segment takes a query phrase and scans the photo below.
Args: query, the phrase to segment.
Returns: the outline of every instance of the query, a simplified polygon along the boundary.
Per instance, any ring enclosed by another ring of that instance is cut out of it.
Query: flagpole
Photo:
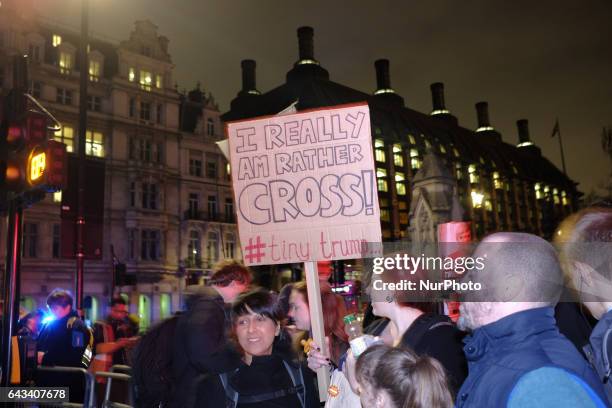
[[[566,176],[567,174],[565,160],[563,146],[562,140],[562,136],[560,131],[560,127],[558,124],[558,117],[557,120],[557,132],[559,137],[559,141],[562,164],[563,172]]]

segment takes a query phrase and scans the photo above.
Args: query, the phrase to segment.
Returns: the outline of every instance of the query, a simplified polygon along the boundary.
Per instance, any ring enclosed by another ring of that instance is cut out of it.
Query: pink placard
[[[244,260],[247,265],[255,265],[360,258],[366,242],[381,242],[380,216],[377,195],[376,175],[371,141],[369,109],[367,103],[362,103],[301,112],[289,115],[264,117],[251,120],[232,122],[227,124],[233,183],[240,239]]]

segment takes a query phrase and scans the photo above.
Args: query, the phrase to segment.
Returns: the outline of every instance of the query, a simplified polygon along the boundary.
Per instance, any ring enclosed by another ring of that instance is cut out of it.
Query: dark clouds
[[[207,91],[212,91],[224,112],[240,87],[240,59],[251,58],[257,61],[257,85],[262,92],[282,83],[287,71],[297,58],[296,27],[311,24],[315,29],[315,55],[335,81],[369,92],[375,89],[374,59],[390,58],[392,85],[410,107],[426,112],[431,110],[429,84],[436,81],[445,82],[447,105],[465,127],[473,128],[477,122],[473,104],[483,99],[489,102],[492,123],[511,144],[517,141],[515,120],[529,118],[532,139],[554,163],[560,166],[558,142],[550,137],[556,116],[559,120],[564,139],[568,171],[586,193],[609,174],[610,165],[599,146],[602,126],[612,125],[612,4],[609,0],[589,1],[456,1],[310,1],[306,2],[261,0],[226,1],[176,0],[92,0],[92,29],[118,41],[127,37],[137,19],[149,19],[159,26],[159,32],[170,39],[170,51],[176,65],[175,76],[180,88],[191,88],[199,79]],[[38,7],[44,15],[78,27],[80,0],[38,0]]]

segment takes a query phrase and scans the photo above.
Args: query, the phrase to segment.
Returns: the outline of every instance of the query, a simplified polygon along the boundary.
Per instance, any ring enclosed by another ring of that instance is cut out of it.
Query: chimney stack
[[[389,65],[389,59],[380,59],[375,61],[376,76],[377,82],[377,91],[386,90],[391,90],[390,72]]]
[[[478,127],[476,131],[489,131],[494,130],[490,123],[489,117],[488,106],[488,102],[480,102],[475,105],[476,107],[477,113]]]
[[[445,106],[444,91],[444,84],[440,82],[436,82],[431,84],[430,86],[432,97],[433,110],[432,115],[438,114],[449,113]]]
[[[256,86],[256,76],[255,72],[256,68],[256,62],[250,59],[246,59],[241,61],[242,75],[242,92],[248,93],[250,91],[257,91]]]
[[[531,143],[528,125],[528,120],[526,119],[521,119],[516,122],[518,130],[519,140],[519,145],[523,144],[524,145],[532,144]]]
[[[314,54],[314,41],[313,39],[314,35],[314,31],[312,27],[306,26],[302,26],[304,27],[299,27],[297,31],[299,43],[299,57],[300,61],[307,60],[315,61]]]

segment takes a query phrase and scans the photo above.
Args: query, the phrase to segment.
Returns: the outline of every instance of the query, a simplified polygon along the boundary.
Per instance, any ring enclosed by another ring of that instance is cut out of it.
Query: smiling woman
[[[238,297],[232,306],[231,315],[233,334],[242,352],[240,361],[236,363],[234,369],[216,375],[208,376],[198,384],[196,407],[241,407],[246,406],[254,408],[269,407],[298,407],[307,408],[319,406],[312,373],[293,358],[288,336],[281,327],[275,295],[263,289],[258,289]]]

